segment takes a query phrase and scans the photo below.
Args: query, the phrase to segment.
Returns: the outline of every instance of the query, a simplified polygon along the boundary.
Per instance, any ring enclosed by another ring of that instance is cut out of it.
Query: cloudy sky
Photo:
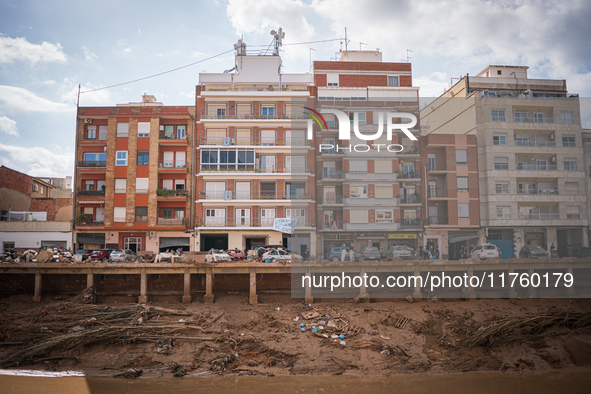
[[[451,80],[467,73],[474,75],[489,64],[529,65],[529,78],[567,79],[568,91],[591,98],[591,2],[587,0],[492,0],[488,1],[470,0],[268,0],[168,1],[136,0],[95,2],[67,0],[58,1],[0,0],[0,164],[36,176],[73,176],[75,112],[78,83],[86,91],[119,84],[189,65],[179,70],[136,82],[81,94],[80,106],[112,105],[140,100],[143,93],[153,94],[166,105],[192,105],[199,72],[221,72],[234,66],[233,54],[215,55],[228,51],[242,35],[249,48],[264,50],[271,42],[270,30],[282,27],[286,34],[282,53],[284,72],[309,72],[311,60],[331,60],[342,47],[346,26],[351,49],[381,49],[385,61],[406,61],[408,54],[413,67],[414,85],[420,87],[421,96],[437,96],[450,86]],[[583,126],[591,129],[591,121]]]

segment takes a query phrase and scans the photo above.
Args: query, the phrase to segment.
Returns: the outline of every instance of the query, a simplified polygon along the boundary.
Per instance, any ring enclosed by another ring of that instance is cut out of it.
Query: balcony
[[[79,161],[78,163],[78,167],[106,167],[106,161]]]
[[[525,195],[558,195],[559,193],[559,189],[528,189],[530,190],[522,189],[518,189],[516,194]]]
[[[187,162],[180,163],[166,162],[160,162],[159,161],[158,166],[160,169],[186,169],[188,164],[187,163]]]
[[[205,222],[201,221],[198,224],[199,227],[249,227],[266,228],[264,227],[272,228],[274,225],[274,218],[267,219],[243,218],[234,219],[218,218],[220,219],[210,217]],[[312,220],[309,218],[298,218],[296,219],[295,227],[308,227],[312,226]]]
[[[159,217],[157,220],[157,224],[159,225],[180,226],[185,224],[186,223],[186,219],[185,217],[181,218],[163,218]]]
[[[75,224],[76,229],[77,228],[86,227],[97,227],[104,226],[104,221],[92,220],[87,220],[89,221],[80,222]]]
[[[541,220],[556,219],[560,219],[560,215],[558,212],[552,213],[539,213],[533,212],[535,213],[521,214],[519,215],[519,219],[526,220]]]
[[[413,194],[411,195],[410,195],[399,197],[399,203],[402,204],[417,204],[421,203],[421,196],[417,194]]]
[[[166,134],[166,133],[162,131],[160,132],[159,133],[159,140],[179,141],[187,141],[186,136],[187,135],[180,137],[174,134]]]
[[[532,140],[516,139],[515,141],[515,145],[517,146],[538,147],[555,147],[557,142],[553,141],[541,140]]]
[[[200,145],[221,146],[306,146],[310,144],[305,139],[291,138],[261,138],[239,139],[229,137],[213,138],[202,137],[200,140]]]
[[[240,164],[241,169],[234,165],[214,165],[202,164],[199,172],[242,172],[266,174],[280,173],[291,174],[306,174],[310,173],[310,168],[306,166],[307,167],[282,167],[262,168],[259,166],[255,167],[254,165],[250,164]]]
[[[447,190],[442,188],[439,188],[435,189],[429,188],[428,191],[428,198],[446,198],[447,196]]]
[[[556,171],[557,169],[557,165],[540,164],[518,163],[517,162],[516,168],[517,170],[538,171]]]
[[[236,114],[232,115],[208,114],[207,111],[202,111],[200,115],[201,115],[201,119],[229,120],[234,120],[238,119],[247,120],[290,120],[299,119],[306,120],[310,118],[304,114],[283,114],[281,115],[273,113],[274,114],[264,114],[264,115],[260,112],[254,112],[250,114]]]
[[[323,200],[323,204],[344,204],[344,199],[342,195],[337,195],[333,193],[328,193],[324,196]]]
[[[552,117],[540,116],[535,116],[529,115],[527,116],[514,116],[514,122],[519,123],[554,123],[554,118]]]
[[[398,179],[420,179],[420,171],[418,170],[412,170],[406,171],[402,170],[397,173],[398,175]]]
[[[77,190],[76,192],[76,196],[79,197],[84,197],[89,196],[87,197],[105,196],[105,191],[104,189],[102,190]]]
[[[447,225],[448,223],[448,217],[446,216],[429,216],[428,220],[428,224],[431,225]]]
[[[421,219],[415,219],[400,219],[399,221],[400,229],[414,229],[421,228],[422,224],[422,223]]]
[[[415,154],[420,154],[420,146],[414,146],[410,147],[404,147],[403,151],[398,153],[399,154],[408,154],[406,155]]]
[[[209,193],[199,192],[199,199],[206,200],[309,200],[313,197],[308,193],[296,194],[282,193],[278,194],[274,193],[237,193],[226,191],[221,191],[223,192]]]
[[[322,179],[344,179],[346,174],[342,171],[337,171],[333,168],[323,168],[322,175]]]
[[[340,230],[344,229],[344,225],[345,223],[341,220],[332,220],[330,221],[323,221],[322,223],[322,227],[320,227],[324,230]]]
[[[183,189],[182,190],[178,190],[162,189],[158,188],[156,192],[157,196],[160,197],[184,197],[188,195],[188,191]]]

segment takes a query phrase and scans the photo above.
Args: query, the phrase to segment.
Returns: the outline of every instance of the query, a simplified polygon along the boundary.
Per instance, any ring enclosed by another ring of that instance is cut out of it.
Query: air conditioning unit
[[[223,142],[223,146],[228,146],[232,144],[232,138],[230,137],[223,137],[222,144]]]
[[[224,200],[232,200],[232,191],[225,191]]]
[[[164,125],[160,125],[159,128],[160,131],[164,131],[165,128]]]
[[[34,192],[38,191],[38,185],[34,184],[32,185],[32,189]]]
[[[89,124],[91,124],[93,120],[92,118],[85,118],[84,121],[84,123]]]

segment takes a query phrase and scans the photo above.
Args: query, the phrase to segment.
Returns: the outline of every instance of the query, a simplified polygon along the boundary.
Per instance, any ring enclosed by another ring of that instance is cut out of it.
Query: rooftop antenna
[[[278,31],[273,30],[269,33],[274,37],[274,55],[279,56],[279,49],[282,45],[282,41],[285,36],[285,34],[282,30],[281,26],[278,30]]]
[[[361,42],[359,42],[359,49],[362,50],[362,45],[368,46],[368,44]]]
[[[347,29],[345,26],[345,52],[349,51],[348,50],[348,42],[349,42],[347,34]]]
[[[317,50],[313,48],[309,48],[310,52],[310,70],[312,70],[312,51],[316,51]]]
[[[413,51],[409,49],[407,49],[406,52],[407,52],[406,61],[407,63],[410,62],[411,57],[412,58],[409,54],[409,53],[413,53]]]

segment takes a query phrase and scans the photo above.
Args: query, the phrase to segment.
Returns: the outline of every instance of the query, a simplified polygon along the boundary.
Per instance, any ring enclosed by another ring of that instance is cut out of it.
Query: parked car
[[[380,250],[376,247],[364,247],[361,253],[360,259],[361,261],[368,260],[381,260]]]
[[[479,244],[474,247],[472,252],[471,257],[482,260],[487,259],[498,259],[501,257],[498,249],[496,245],[486,243],[488,244]]]
[[[85,260],[91,256],[92,251],[85,249],[80,249],[76,251],[75,254],[80,255],[82,255],[83,260]]]
[[[206,258],[206,262],[212,263],[216,262],[225,261],[230,261],[232,260],[230,255],[223,250],[219,249],[212,249],[207,253]]]
[[[286,250],[286,247],[282,245],[278,244],[276,245],[260,245],[254,246],[253,245],[252,250],[258,250],[259,248],[268,249],[279,249]]]
[[[520,258],[549,258],[550,254],[547,250],[538,245],[526,245],[520,250],[519,255]]]
[[[246,258],[246,256],[241,250],[237,249],[231,249],[227,251],[232,260],[241,260]]]
[[[341,248],[339,247],[335,247],[330,250],[330,251],[327,257],[328,260],[331,260],[336,262],[341,260]],[[350,248],[346,248],[345,262],[346,261],[350,261]],[[360,255],[361,257],[361,253],[355,251],[354,256],[354,261],[359,261]]]
[[[388,254],[388,257],[392,259],[413,259],[414,255],[413,250],[405,246],[394,246]]]
[[[101,260],[106,260],[110,258],[111,250],[95,250],[90,254],[90,258],[92,259]]]
[[[123,250],[115,250],[111,251],[110,256],[111,261],[115,262],[126,261],[136,258],[136,254],[134,251],[127,249]]]
[[[262,256],[262,261],[265,262],[268,260],[272,262],[273,261],[286,261],[299,260],[303,260],[302,256],[294,252],[279,249],[275,249],[265,253]]]

